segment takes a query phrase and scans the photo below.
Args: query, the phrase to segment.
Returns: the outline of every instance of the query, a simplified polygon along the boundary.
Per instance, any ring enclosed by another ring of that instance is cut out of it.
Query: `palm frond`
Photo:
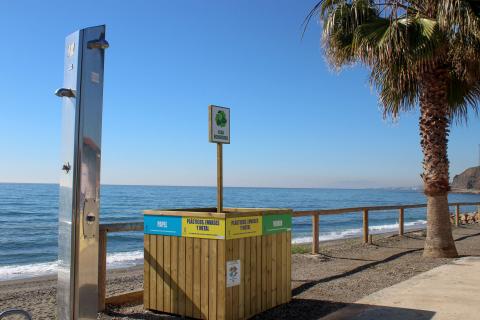
[[[450,111],[449,112],[449,118],[459,124],[468,122],[467,121],[470,108],[478,117],[480,95],[480,82],[476,82],[472,84],[468,84],[466,81],[456,78],[454,74],[453,74],[449,84],[449,90],[448,95]]]
[[[395,69],[387,71],[376,69],[372,69],[370,77],[370,82],[376,89],[379,95],[379,101],[382,107],[384,118],[391,117],[394,119],[398,118],[399,114],[402,112],[407,112],[415,108],[419,99],[419,85],[417,79],[414,77],[410,77],[408,73],[402,73]]]
[[[467,109],[471,107],[478,113],[480,73],[480,17],[480,0],[409,0],[390,0],[386,1],[364,0],[321,0],[311,11],[305,20],[305,25],[315,16],[319,17],[323,27],[322,42],[328,62],[338,70],[345,65],[359,63],[371,69],[370,82],[377,89],[385,116],[397,117],[400,112],[410,110],[418,105],[423,76],[441,67],[447,69],[450,75],[449,96],[449,112],[451,120],[456,119],[460,122],[464,121]]]
[[[444,31],[461,36],[470,33],[478,34],[480,30],[480,25],[478,19],[480,12],[480,1],[476,0],[441,0],[438,5],[438,19]]]

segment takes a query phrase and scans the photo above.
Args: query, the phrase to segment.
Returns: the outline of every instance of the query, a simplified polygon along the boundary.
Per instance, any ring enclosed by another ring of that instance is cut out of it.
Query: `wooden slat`
[[[194,238],[194,259],[193,263],[194,267],[193,272],[194,276],[193,277],[193,294],[194,300],[193,298],[194,304],[194,318],[201,318],[201,272],[200,268],[201,264],[201,239],[197,238]]]
[[[281,244],[282,242],[281,249],[282,247],[281,253],[282,257],[281,262],[281,271],[282,275],[281,276],[282,280],[281,281],[282,285],[281,294],[281,303],[286,303],[287,301],[287,280],[288,282],[287,275],[287,253],[288,255],[287,249],[288,251],[287,242],[287,232],[282,232],[281,235]]]
[[[403,205],[381,206],[360,207],[342,208],[328,209],[318,210],[298,211],[294,211],[293,214],[294,217],[307,216],[316,215],[314,214],[323,215],[331,215],[348,213],[357,212],[362,212],[363,210],[374,211],[384,211],[395,210],[401,208],[422,208],[428,206],[425,204],[413,204],[411,205]],[[449,204],[452,205],[454,204]]]
[[[217,242],[217,263],[218,267],[217,288],[217,319],[222,320],[226,319],[226,241],[221,240]]]
[[[263,276],[261,276],[262,284],[262,306],[261,311],[262,311],[266,310],[268,305],[267,300],[267,277],[268,279],[267,270],[267,257],[268,249],[267,251],[268,236],[262,236],[261,238],[262,246],[261,261],[262,261],[261,265],[262,269],[260,274]]]
[[[233,302],[233,289],[232,287],[228,287],[227,289],[226,287],[226,319],[228,320],[233,319],[233,307],[232,309]],[[236,240],[226,240],[226,262],[232,260],[233,260],[233,242]]]
[[[228,216],[224,212],[220,213],[216,212],[216,210],[216,208],[212,208],[215,212],[199,211],[194,212],[192,211],[188,211],[188,209],[176,210],[145,210],[143,211],[144,215],[166,216],[170,216],[193,217],[216,218],[225,218]],[[248,215],[246,212],[244,215]]]
[[[164,284],[163,286],[164,273],[163,265],[164,259],[164,236],[158,234],[157,239],[157,251],[156,258],[157,256],[156,269],[156,277],[157,275],[156,284],[156,306],[157,310],[162,311],[164,310]]]
[[[456,226],[459,226],[460,222],[460,205],[456,205],[455,208],[455,222]]]
[[[449,203],[449,206],[456,205],[465,206],[469,206],[480,205],[480,202],[457,202],[453,203]]]
[[[194,317],[193,310],[193,255],[194,257],[193,250],[193,238],[186,238],[186,257],[185,261],[186,269],[185,273],[186,275],[186,313],[185,311],[187,317]]]
[[[223,208],[223,212],[217,212],[217,208],[187,208],[183,209],[169,209],[147,210],[143,211],[144,215],[167,216],[197,217],[224,218],[235,217],[258,216],[263,216],[271,214],[287,214],[291,212],[291,209],[266,208]]]
[[[122,223],[104,224],[100,224],[99,229],[100,227],[100,231],[109,232],[116,232],[137,231],[142,231],[144,230],[144,226],[143,221],[141,222],[126,222]]]
[[[186,311],[186,273],[185,275],[186,267],[185,262],[186,254],[186,246],[185,237],[179,237],[178,264],[178,314],[185,317]]]
[[[234,319],[238,319],[239,315],[239,286],[237,285],[232,288],[232,318]],[[239,244],[239,240],[241,239],[234,239],[233,242],[233,251],[232,260],[238,260],[239,258],[239,250],[240,252]]]
[[[365,209],[363,211],[363,241],[364,243],[368,243],[369,229],[369,223],[368,219],[369,211]]]
[[[250,306],[250,298],[252,294],[251,287],[251,277],[250,273],[251,261],[251,238],[245,238],[245,250],[244,261],[245,261],[242,273],[244,274],[244,317],[249,317],[251,313]]]
[[[179,311],[178,304],[178,258],[179,238],[174,236],[171,239],[171,296],[171,312],[177,315]]]
[[[271,308],[272,304],[272,235],[268,235],[263,237],[266,238],[267,245],[266,248],[266,272],[265,276],[266,280],[266,309]]]
[[[165,236],[164,239],[164,311],[168,313],[172,313],[171,296],[172,295],[171,282],[171,241],[173,237]]]
[[[201,272],[200,276],[201,282],[201,313],[203,319],[208,319],[209,314],[208,311],[209,304],[208,300],[209,290],[209,249],[209,239],[201,239],[201,257],[200,266]]]
[[[283,303],[282,296],[282,254],[283,249],[282,244],[282,233],[277,233],[276,236],[277,247],[276,260],[276,301],[275,305],[278,305]]]
[[[217,244],[220,241],[224,242],[226,240],[209,240],[209,257],[208,261],[209,267],[208,265],[209,290],[209,294],[208,301],[209,305],[208,309],[209,319],[217,319],[217,290],[218,264],[217,257],[218,259]]]
[[[111,305],[121,305],[128,304],[139,303],[142,301],[144,292],[143,290],[138,290],[140,291],[134,291],[121,294],[117,294],[117,295],[106,298],[106,304]]]
[[[263,280],[262,273],[262,258],[264,255],[262,252],[262,236],[258,236],[256,237],[257,241],[257,257],[256,262],[257,260],[256,277],[256,285],[257,291],[256,289],[257,294],[256,313],[260,313],[262,310],[262,278]]]
[[[239,238],[239,258],[241,267],[240,268],[240,279],[241,279],[239,288],[239,292],[238,313],[239,311],[238,317],[242,320],[245,316],[245,262],[245,238],[241,238],[240,240]]]
[[[270,236],[272,239],[271,264],[271,300],[269,307],[273,307],[277,304],[276,300],[277,296],[277,254],[277,243],[276,234],[274,234]]]
[[[149,305],[150,309],[156,310],[156,290],[157,292],[156,285],[156,251],[157,253],[156,244],[156,236],[154,235],[150,235],[150,249],[149,251],[151,259],[149,265],[149,271],[150,275],[149,278],[150,282],[149,295]]]
[[[216,207],[192,207],[188,208],[163,208],[144,210],[144,215],[166,215],[173,216],[173,213],[195,213],[216,212]]]
[[[257,273],[256,275],[257,269],[257,237],[251,237],[250,240],[250,272],[249,270],[250,276],[250,311],[249,315],[257,314],[257,284],[256,279]]]
[[[98,268],[98,311],[105,311],[106,286],[106,267],[107,245],[107,233],[104,231],[99,231],[99,245]]]
[[[399,235],[402,236],[404,235],[404,210],[405,209],[401,208],[399,210]]]
[[[330,215],[347,213],[360,212],[364,210],[373,211],[385,211],[396,210],[401,208],[406,209],[419,208],[423,208],[427,207],[427,204],[404,204],[402,205],[378,206],[356,207],[344,208],[326,209],[318,210],[296,211],[292,212],[294,217],[309,216],[318,214],[319,215]],[[480,205],[480,202],[454,202],[447,205],[452,206],[471,206]]]
[[[291,252],[291,231],[287,232],[287,240],[286,238],[287,248],[286,250],[287,254],[287,271],[286,269],[287,277],[287,302],[291,301],[291,270],[292,265],[291,258],[292,253]]]
[[[150,238],[148,234],[145,234],[144,237],[144,291],[145,293],[143,298],[144,308],[149,310],[150,306],[149,300],[150,286],[150,256],[149,252],[150,248]]]
[[[319,252],[319,215],[315,214],[316,215],[312,215],[312,254],[318,254]]]

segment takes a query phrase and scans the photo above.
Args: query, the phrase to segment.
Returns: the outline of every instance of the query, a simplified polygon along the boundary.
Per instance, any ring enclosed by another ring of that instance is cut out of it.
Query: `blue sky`
[[[368,72],[360,67],[348,68],[339,74],[332,72],[325,63],[319,42],[320,26],[313,22],[302,41],[302,21],[316,1],[112,1],[0,1],[0,37],[3,43],[0,55],[0,182],[57,182],[60,174],[60,121],[61,101],[52,94],[63,82],[64,37],[79,28],[101,24],[107,24],[107,39],[111,45],[106,54],[102,151],[102,183],[118,184],[189,185],[215,185],[216,147],[208,142],[207,106],[213,104],[231,107],[231,144],[224,147],[225,185],[230,186],[314,187],[371,187],[420,185],[421,153],[416,112],[405,114],[396,123],[382,119],[376,96],[368,84]],[[452,128],[449,149],[452,176],[466,168],[477,164],[480,120],[472,115],[469,125]]]

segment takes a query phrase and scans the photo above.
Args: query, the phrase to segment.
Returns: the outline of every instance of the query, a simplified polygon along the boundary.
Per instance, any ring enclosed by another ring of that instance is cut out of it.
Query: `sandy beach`
[[[349,304],[369,294],[407,279],[415,275],[451,261],[451,259],[426,259],[421,256],[424,238],[424,231],[413,231],[402,237],[391,234],[374,236],[373,245],[363,245],[359,238],[322,242],[320,255],[310,255],[308,245],[296,245],[292,259],[292,276],[293,298],[292,302],[261,314],[255,319],[289,319],[294,318],[317,319]],[[33,315],[33,319],[55,319],[56,278],[51,276],[0,282],[0,310],[15,307],[26,309]],[[142,266],[126,269],[109,270],[108,277],[107,296],[142,289]],[[457,247],[460,256],[473,255],[480,255],[480,224],[472,224],[453,229]],[[143,310],[142,304],[118,307],[109,307],[105,313],[99,314],[99,319],[153,319],[174,318],[173,316],[157,314]]]

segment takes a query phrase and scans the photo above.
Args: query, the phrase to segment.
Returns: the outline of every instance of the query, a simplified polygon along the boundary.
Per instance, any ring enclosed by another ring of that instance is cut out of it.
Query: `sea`
[[[58,204],[59,187],[55,184],[20,184],[0,183],[0,281],[55,274],[57,266]],[[351,207],[425,203],[426,199],[421,190],[409,189],[382,189],[266,188],[227,187],[224,191],[224,207],[250,207],[292,208],[296,210],[306,210]],[[216,187],[191,187],[116,185],[102,185],[100,223],[143,221],[142,211],[147,209],[166,208],[216,207]],[[107,268],[118,268],[134,266],[142,263],[143,255],[143,232],[125,232],[108,234]],[[355,237],[361,234],[362,218],[360,213],[322,216],[320,223],[320,241]],[[369,218],[371,233],[383,233],[398,230],[398,210],[372,213]],[[300,217],[293,219],[292,243],[311,243],[311,217]],[[407,230],[424,228],[426,223],[426,213],[424,208],[405,210],[405,226]],[[469,202],[480,201],[480,195],[466,194],[449,194],[449,202]],[[475,207],[463,207],[465,211],[475,211]]]

